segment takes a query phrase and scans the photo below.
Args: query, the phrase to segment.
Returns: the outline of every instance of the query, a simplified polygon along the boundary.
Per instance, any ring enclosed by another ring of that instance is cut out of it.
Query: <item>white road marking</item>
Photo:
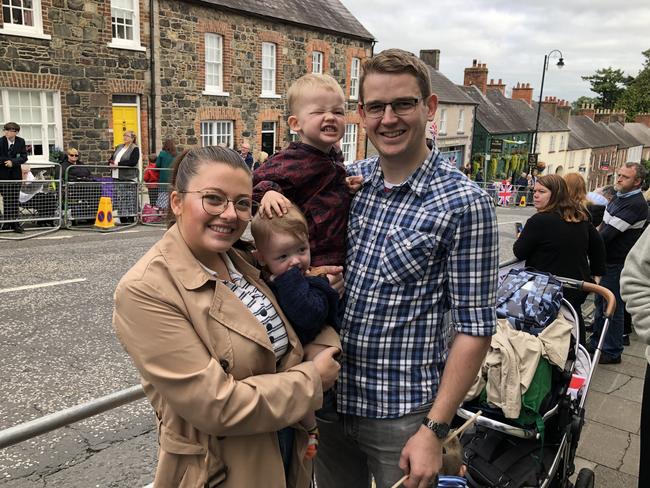
[[[28,285],[10,288],[0,289],[0,294],[9,292],[27,290],[60,285],[72,283],[76,283],[83,282],[87,280],[86,278],[76,278],[78,279],[62,280],[63,281],[46,282],[32,285]]]
[[[71,238],[74,236],[70,235],[63,235],[59,236],[49,236],[39,237],[33,238],[36,240],[51,240],[64,239]]]

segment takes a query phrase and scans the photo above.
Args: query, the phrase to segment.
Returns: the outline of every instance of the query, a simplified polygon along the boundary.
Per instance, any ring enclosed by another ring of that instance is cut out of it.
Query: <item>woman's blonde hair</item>
[[[128,135],[130,136],[132,140],[132,144],[137,144],[137,137],[134,131],[130,130],[126,130],[123,135]]]

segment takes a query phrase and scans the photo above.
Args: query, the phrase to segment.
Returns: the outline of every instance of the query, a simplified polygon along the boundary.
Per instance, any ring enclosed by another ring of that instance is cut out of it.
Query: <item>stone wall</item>
[[[280,23],[276,21],[209,9],[201,6],[168,0],[161,0],[159,21],[160,40],[157,54],[161,84],[161,103],[160,138],[173,137],[180,146],[200,145],[200,125],[203,120],[233,120],[235,144],[238,148],[244,139],[250,141],[252,154],[257,154],[261,146],[261,124],[266,121],[276,122],[278,143],[282,146],[290,140],[285,96],[290,83],[311,70],[312,50],[323,51],[324,71],[338,80],[347,96],[349,92],[349,70],[352,56],[367,57],[372,53],[370,43]],[[220,34],[223,39],[223,90],[229,96],[205,95],[204,33]],[[261,66],[262,41],[276,43],[276,92],[281,98],[261,98],[262,71]],[[365,132],[359,124],[358,131],[357,158],[365,155]],[[356,113],[356,101],[348,101],[347,123],[359,123]]]
[[[108,161],[113,145],[111,102],[113,93],[139,95],[141,99],[141,116],[144,121],[148,120],[147,96],[148,92],[149,64],[148,53],[107,47],[111,40],[110,1],[68,0],[42,0],[43,33],[51,36],[51,40],[0,34],[0,88],[29,88],[59,91],[61,100],[62,133],[64,146],[73,145],[80,148],[84,161],[92,163]],[[140,0],[140,37],[142,46],[147,47],[149,42],[148,15],[145,2]],[[141,146],[146,148],[148,144],[147,123],[141,123]],[[130,83],[118,83],[122,80]]]

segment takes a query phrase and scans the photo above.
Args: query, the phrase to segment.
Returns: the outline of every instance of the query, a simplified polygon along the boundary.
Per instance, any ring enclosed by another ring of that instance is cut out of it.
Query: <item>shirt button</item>
[[[271,343],[273,344],[275,342],[275,338],[272,336],[269,337]]]
[[[269,324],[266,326],[266,330],[268,331],[271,331],[273,327],[271,324]]]
[[[267,315],[267,311],[265,309],[261,309],[259,312],[259,313],[262,317],[266,317]]]

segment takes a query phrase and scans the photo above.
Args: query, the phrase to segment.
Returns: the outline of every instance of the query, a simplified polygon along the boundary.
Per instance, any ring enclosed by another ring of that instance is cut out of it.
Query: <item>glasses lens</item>
[[[412,112],[415,108],[418,102],[418,99],[411,99],[409,100],[398,100],[392,103],[392,107],[394,111],[398,115],[406,115]]]
[[[386,106],[382,103],[372,103],[368,104],[365,104],[364,107],[366,114],[371,117],[380,117],[384,112],[384,107]]]
[[[225,211],[228,202],[226,198],[222,195],[215,193],[207,193],[202,196],[203,207],[206,212],[212,215],[219,215]]]
[[[258,203],[248,198],[243,198],[234,203],[234,206],[239,218],[242,220],[250,220],[255,211],[258,207]]]

